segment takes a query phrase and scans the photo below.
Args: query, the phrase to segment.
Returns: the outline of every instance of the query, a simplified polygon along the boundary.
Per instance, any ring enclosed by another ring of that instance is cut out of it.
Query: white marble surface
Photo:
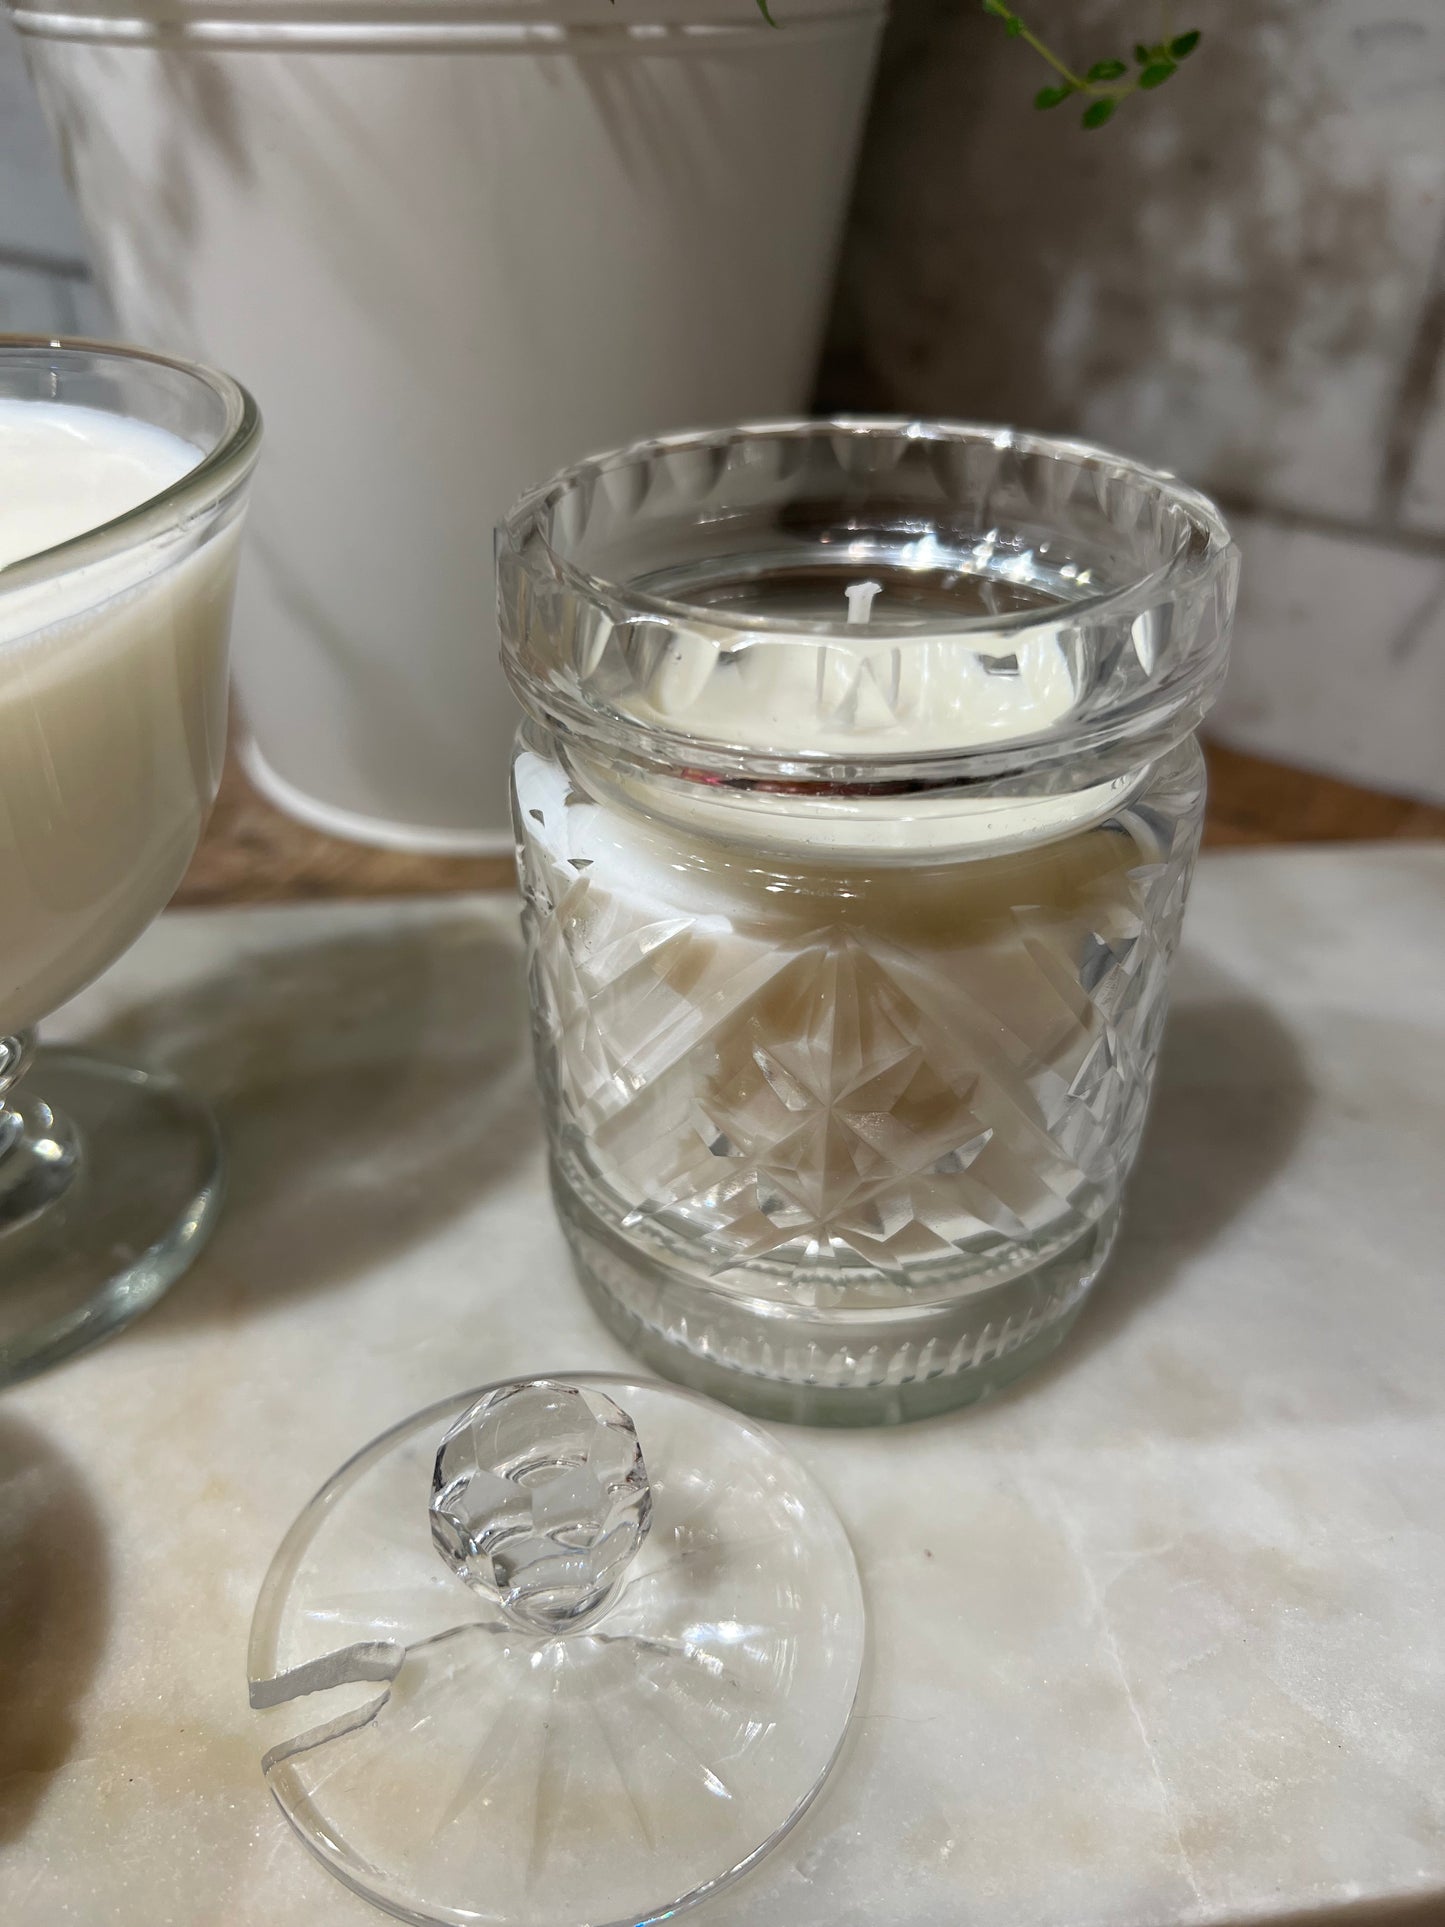
[[[714,1927],[1115,1927],[1319,1918],[1420,1927],[1445,1915],[1445,1452],[1440,1184],[1445,986],[1445,848],[1396,848],[1215,857],[1201,867],[1160,1093],[1118,1261],[1060,1361],[994,1405],[890,1434],[790,1435],[834,1495],[858,1548],[871,1615],[871,1660],[853,1738],[832,1786],[789,1844],[697,1919]],[[0,1423],[0,1914],[10,1927],[359,1927],[378,1917],[312,1865],[263,1792],[243,1670],[249,1609],[274,1544],[299,1505],[352,1447],[426,1400],[505,1373],[623,1363],[574,1290],[543,1188],[510,903],[198,914],[168,918],[69,1014],[67,1028],[183,1065],[223,1100],[233,1149],[233,1196],[213,1250],[164,1305],[99,1352],[5,1395]]]

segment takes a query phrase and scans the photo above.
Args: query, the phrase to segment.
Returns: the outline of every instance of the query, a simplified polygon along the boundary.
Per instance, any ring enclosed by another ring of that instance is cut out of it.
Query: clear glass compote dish
[[[511,1927],[599,1927],[658,1920],[740,1875],[783,1836],[810,1803],[838,1754],[856,1696],[863,1653],[863,1611],[855,1560],[835,1511],[805,1470],[762,1430],[698,1396],[656,1384],[592,1375],[506,1382],[431,1406],[384,1434],[339,1470],[298,1518],[277,1553],[257,1601],[249,1653],[250,1699],[269,1724],[263,1768],[275,1798],[306,1845],[345,1883],[403,1920]]]
[[[194,1257],[208,1233],[220,1199],[221,1155],[210,1112],[169,1078],[71,1049],[34,1048],[34,1027],[120,956],[166,904],[188,865],[219,783],[226,736],[228,628],[244,504],[261,432],[255,404],[234,380],[197,366],[125,348],[0,338],[0,436],[11,438],[9,465],[23,482],[0,513],[0,775],[0,1384],[25,1375],[109,1333],[154,1301]]]

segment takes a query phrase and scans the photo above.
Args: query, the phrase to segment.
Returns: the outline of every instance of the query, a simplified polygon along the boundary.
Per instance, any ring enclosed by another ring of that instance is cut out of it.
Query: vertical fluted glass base
[[[801,1305],[716,1287],[682,1249],[649,1251],[646,1240],[605,1220],[594,1204],[554,1165],[554,1195],[582,1285],[604,1321],[652,1370],[759,1417],[808,1424],[865,1425],[905,1421],[972,1403],[1019,1377],[1060,1346],[1106,1259],[1119,1221],[1117,1205],[1061,1248],[1014,1249],[1009,1269],[961,1288],[960,1267],[939,1266],[937,1277],[919,1277],[915,1301],[882,1309]]]

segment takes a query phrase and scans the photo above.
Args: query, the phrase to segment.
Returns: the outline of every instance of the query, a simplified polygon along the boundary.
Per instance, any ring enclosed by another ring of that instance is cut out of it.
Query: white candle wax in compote
[[[57,569],[41,581],[7,583],[3,570],[107,524],[159,495],[199,463],[201,451],[162,429],[95,409],[51,402],[0,400],[0,904],[0,1035],[31,1025],[88,981],[143,929],[175,888],[192,853],[218,780],[226,733],[225,647],[234,561],[234,529],[178,561],[142,548]]]
[[[95,529],[149,500],[197,465],[199,450],[157,426],[70,404],[0,398],[0,569]]]
[[[547,757],[524,751],[514,774],[527,859],[566,926],[576,980],[559,988],[565,1094],[592,1164],[625,1208],[676,1215],[739,1265],[779,1252],[871,1265],[893,1275],[981,1240],[1070,1238],[1111,1202],[1119,1142],[1059,1141],[1058,1093],[1093,1080],[1105,1012],[1080,983],[1090,948],[1125,957],[1141,925],[1135,872],[1164,854],[1104,820],[1119,804],[1119,789],[985,804],[930,793],[805,797],[635,776],[576,758],[577,784]],[[849,637],[830,641],[719,629],[663,667],[650,686],[655,722],[747,746],[847,755],[886,735],[916,751],[1040,735],[1070,712],[1076,696],[1062,640],[1044,627],[1020,642],[979,632],[969,660],[939,625],[933,633],[866,638],[867,617],[888,615],[888,584],[848,584]]]

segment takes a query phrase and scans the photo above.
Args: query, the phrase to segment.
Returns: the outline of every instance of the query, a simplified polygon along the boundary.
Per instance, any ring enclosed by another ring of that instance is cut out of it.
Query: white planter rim
[[[550,4],[528,5],[527,0],[260,0],[154,0],[149,6],[130,0],[79,0],[36,6],[10,0],[10,18],[18,31],[39,38],[179,47],[340,51],[475,51],[571,54],[713,52],[782,44],[849,31],[877,30],[887,0],[778,0],[770,27],[752,0],[635,0],[634,17],[602,0],[551,0]]]
[[[511,830],[454,830],[392,820],[332,805],[297,787],[272,767],[249,732],[242,732],[238,745],[239,760],[250,782],[265,798],[294,819],[343,841],[410,854],[455,857],[513,857],[516,845]]]

